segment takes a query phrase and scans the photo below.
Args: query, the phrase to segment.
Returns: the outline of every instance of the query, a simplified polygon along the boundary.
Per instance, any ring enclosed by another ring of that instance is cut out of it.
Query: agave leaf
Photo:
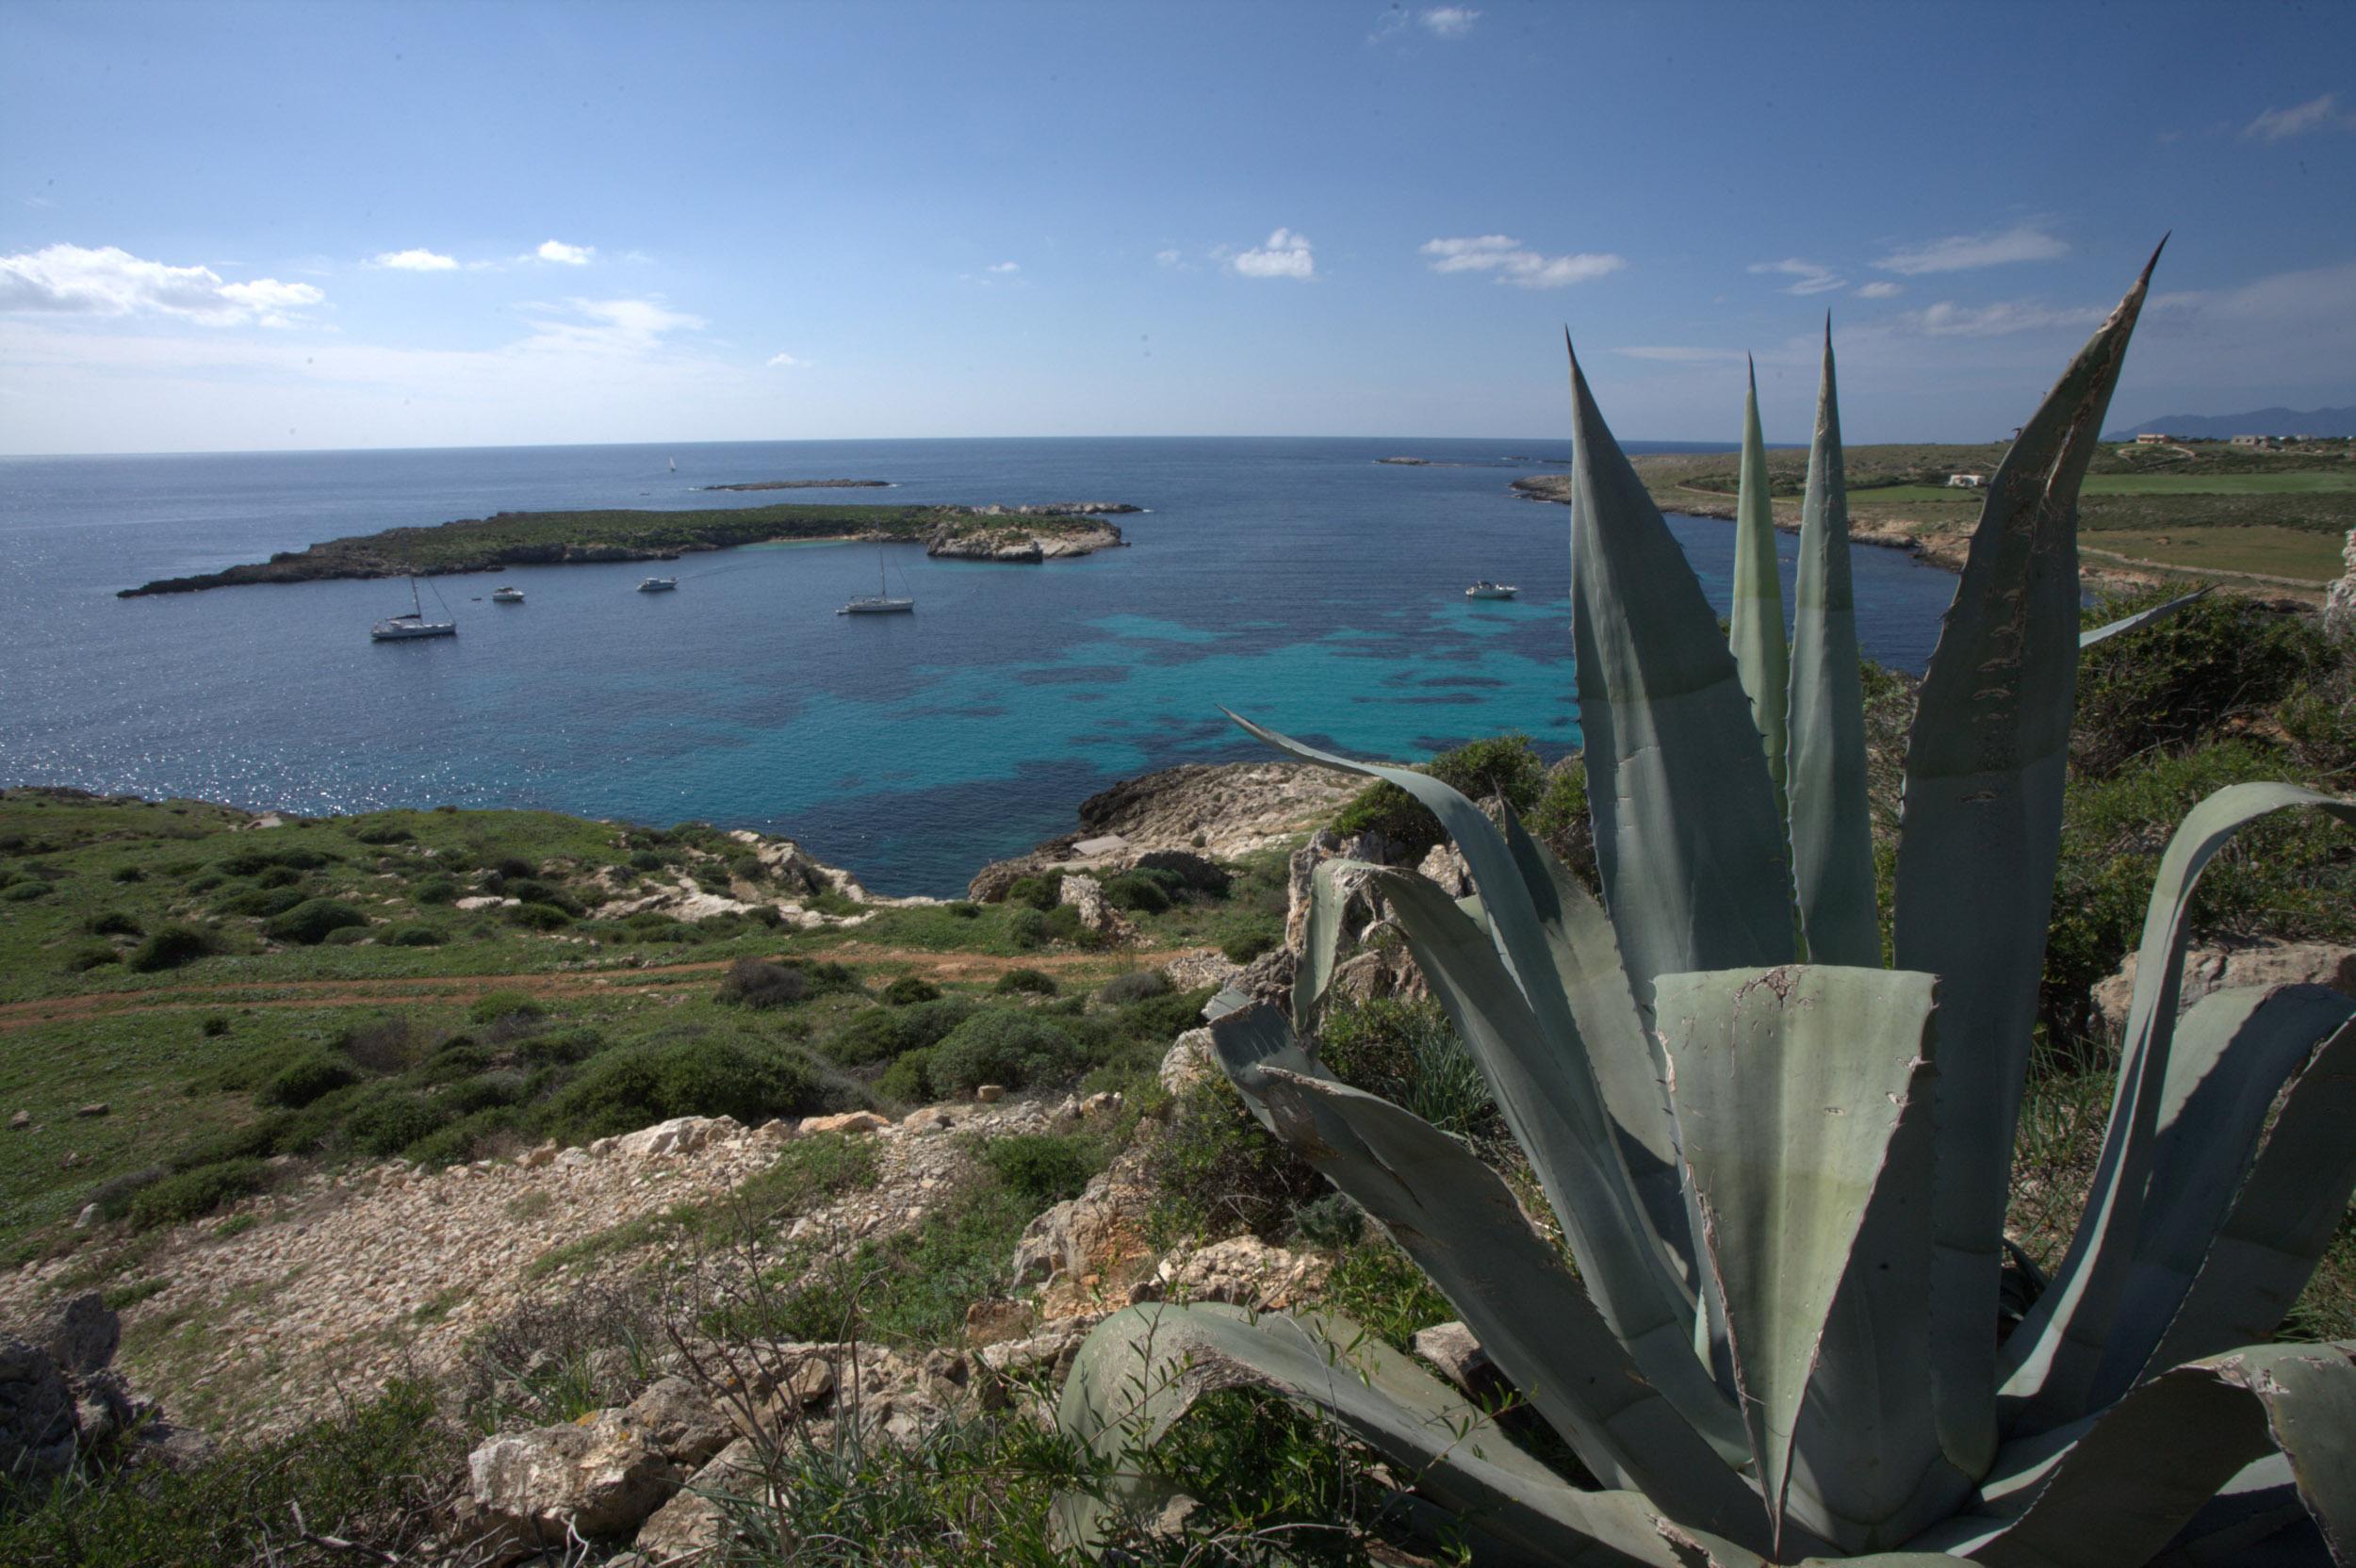
[[[1784,1527],[1792,1440],[1838,1287],[1846,1275],[1867,1206],[1910,1103],[1917,1070],[1929,1056],[1935,978],[1906,972],[1792,966],[1766,971],[1727,971],[1661,977],[1655,1006],[1685,1159],[1701,1210],[1703,1255],[1723,1294],[1739,1392],[1763,1490],[1780,1536]],[[1894,1455],[1898,1463],[1918,1472],[1930,1456]],[[1900,1171],[1898,1179],[1916,1186],[1922,1173]]]
[[[2287,1461],[2278,1450],[2245,1467],[2188,1521],[2162,1552],[2145,1568],[2249,1568],[2251,1550],[2308,1516]]]
[[[1756,1554],[1671,1526],[1640,1493],[1580,1491],[1515,1447],[1486,1417],[1429,1375],[1339,1315],[1254,1316],[1235,1306],[1129,1307],[1097,1327],[1076,1357],[1058,1406],[1058,1425],[1115,1466],[1105,1495],[1066,1491],[1055,1499],[1054,1519],[1059,1542],[1096,1556],[1122,1515],[1149,1514],[1170,1492],[1143,1467],[1150,1448],[1203,1394],[1239,1385],[1262,1385],[1301,1405],[1324,1412],[1407,1472],[1419,1491],[1454,1513],[1464,1530],[1503,1563],[1605,1568],[1693,1568],[1703,1560],[1734,1568],[1760,1568]]]
[[[1293,1020],[1297,1032],[1309,1033],[1333,974],[1342,936],[1341,916],[1359,876],[1371,868],[1362,862],[1330,858],[1317,865],[1312,876],[1301,969],[1295,979],[1292,993]]]
[[[2170,615],[2212,593],[2214,585],[2205,585],[2191,593],[2096,628],[2084,630],[2079,635],[2078,646],[2082,651],[2116,635],[2142,628]]]
[[[2080,594],[2075,534],[2077,495],[2151,278],[2151,266],[2066,371],[2015,442],[1991,481],[1956,593],[1922,690],[1907,750],[1894,910],[1896,965],[1941,976],[1943,1056],[1936,1118],[1939,1172],[1932,1301],[1940,1317],[1930,1375],[1948,1454],[1960,1470],[1978,1474],[1993,1457],[1995,1347],[1988,1326],[1995,1315],[2009,1164],[2042,967],[2058,848],[2074,687]]]
[[[1729,643],[1764,750],[1780,822],[1785,814],[1786,715],[1789,697],[1789,657],[1777,564],[1771,491],[1759,415],[1755,366],[1750,368],[1744,409],[1729,626]]]
[[[1554,960],[1558,976],[1633,1183],[1657,1231],[1675,1255],[1692,1292],[1696,1275],[1690,1196],[1684,1187],[1660,1046],[1637,1011],[1610,921],[1599,903],[1546,846],[1529,834],[1509,804],[1504,811],[1506,842],[1522,875]]]
[[[1789,754],[1786,771],[1794,884],[1807,957],[1814,963],[1876,968],[1882,957],[1872,834],[1862,696],[1834,359],[1828,322],[1801,528],[1791,664]]]
[[[2007,1343],[2005,1396],[2026,1401],[2015,1417],[2015,1431],[2035,1431],[2074,1420],[2090,1409],[2106,1334],[2142,1236],[2143,1212],[2159,1143],[2158,1125],[2176,1033],[2185,933],[2193,889],[2207,862],[2247,824],[2274,811],[2306,805],[2356,824],[2356,804],[2287,784],[2249,783],[2217,790],[2186,815],[2164,854],[2149,903],[2110,1121],[2083,1218],[2054,1281]]]
[[[1413,874],[1384,871],[1376,879],[1422,972],[1478,1066],[1564,1230],[1586,1290],[1643,1372],[1722,1453],[1738,1459],[1748,1451],[1742,1425],[1690,1345],[1695,1304],[1638,1197],[1576,1030],[1552,1035],[1538,1026],[1511,986],[1487,939],[1428,880]]]
[[[2286,1093],[2266,1139],[2151,1363],[2163,1367],[2266,1338],[2283,1322],[2344,1217],[2356,1184],[2356,1143],[2348,1135],[2356,1122],[2356,1028],[2344,1027],[2306,1064]]]
[[[1574,355],[1570,363],[1574,433],[1572,580],[1576,671],[1593,823],[1605,898],[1639,1004],[1649,1003],[1654,977],[1668,972],[1769,966],[1796,956],[1784,826],[1741,677],[1691,566],[1603,420]]]
[[[1925,1533],[1914,1544],[1939,1548],[1994,1568],[2102,1568],[2146,1561],[2247,1466],[2278,1448],[2288,1460],[2301,1497],[2341,1562],[2356,1542],[2356,1348],[2344,1344],[2256,1346],[2171,1369],[2141,1384],[2096,1417],[2004,1447],[1984,1490],[1983,1511]]]
[[[1463,1145],[1400,1108],[1335,1081],[1264,1069],[1259,1080],[1281,1136],[1381,1222],[1456,1307],[1484,1349],[1606,1485],[1638,1489],[1673,1517],[1762,1550],[1767,1544],[1766,1516],[1759,1495],[1641,1375],[1579,1282],[1563,1268],[1552,1248],[1532,1231],[1509,1187]]]
[[[2114,1402],[2144,1371],[2203,1264],[2255,1155],[2269,1110],[2283,1081],[2338,1033],[2348,1033],[2356,1004],[2320,986],[2220,991],[2201,1000],[2179,1021],[2163,1092],[2140,1237],[2105,1336],[2102,1358],[2091,1396],[2093,1409]]]

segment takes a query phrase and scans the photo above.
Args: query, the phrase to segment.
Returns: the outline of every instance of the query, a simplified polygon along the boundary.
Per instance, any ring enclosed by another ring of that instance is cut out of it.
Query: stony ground
[[[552,1301],[581,1288],[578,1272],[532,1268],[543,1255],[684,1203],[711,1204],[771,1164],[802,1129],[787,1121],[749,1130],[725,1119],[670,1123],[572,1151],[537,1150],[516,1158],[422,1173],[395,1163],[310,1178],[167,1235],[142,1259],[115,1259],[115,1277],[160,1284],[124,1311],[123,1365],[145,1395],[221,1433],[257,1434],[290,1429],[404,1372],[450,1375],[474,1334],[531,1301]],[[802,1213],[798,1228],[852,1238],[912,1225],[947,1196],[963,1161],[953,1129],[988,1137],[1044,1130],[1074,1108],[1029,1099],[939,1106],[854,1135],[875,1138],[878,1164],[872,1185]],[[84,1256],[32,1264],[0,1278],[0,1322],[24,1319],[91,1266]],[[599,1271],[625,1266],[610,1256],[586,1266]],[[812,1118],[813,1129],[846,1119]]]

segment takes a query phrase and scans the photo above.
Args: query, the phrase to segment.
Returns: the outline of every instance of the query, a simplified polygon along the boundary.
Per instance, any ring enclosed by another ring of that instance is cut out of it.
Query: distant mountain
[[[2356,407],[2330,408],[2302,412],[2274,407],[2245,413],[2221,416],[2176,415],[2150,420],[2104,437],[2107,441],[2124,440],[2142,433],[2162,433],[2199,438],[2223,439],[2237,434],[2303,434],[2335,437],[2356,437]]]

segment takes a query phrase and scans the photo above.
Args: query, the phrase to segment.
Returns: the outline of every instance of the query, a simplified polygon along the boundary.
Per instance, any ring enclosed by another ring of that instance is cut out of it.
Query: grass
[[[2203,573],[2244,573],[2321,583],[2338,579],[2343,569],[2341,542],[2327,533],[2262,526],[2240,526],[2232,528],[2105,531],[2088,539],[2088,554],[2112,553],[2136,561],[2156,563],[2196,577]]]

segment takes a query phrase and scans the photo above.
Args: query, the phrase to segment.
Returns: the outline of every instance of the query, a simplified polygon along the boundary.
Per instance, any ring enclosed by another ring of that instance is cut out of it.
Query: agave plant
[[[2356,805],[2286,785],[2234,785],[2196,807],[2167,849],[2151,899],[2112,1110],[2092,1190],[2064,1263],[2008,1334],[1999,1326],[2006,1200],[2058,851],[2080,631],[2075,500],[2151,276],[2150,266],[2016,439],[1992,483],[1926,680],[1906,753],[1890,968],[1875,897],[1841,452],[1829,330],[1804,507],[1792,641],[1785,651],[1755,401],[1747,416],[1730,649],[1689,566],[1598,412],[1574,354],[1573,628],[1600,902],[1497,802],[1497,816],[1420,772],[1344,760],[1247,724],[1253,735],[1301,760],[1389,780],[1435,812],[1469,866],[1477,894],[1460,902],[1414,873],[1334,861],[1319,868],[1291,1016],[1230,996],[1213,1032],[1223,1069],[1263,1122],[1388,1228],[1585,1470],[1579,1481],[1527,1454],[1454,1391],[1335,1315],[1272,1317],[1211,1305],[1131,1307],[1095,1331],[1065,1387],[1059,1419],[1116,1465],[1114,1489],[1057,1500],[1065,1539],[1087,1548],[1162,1493],[1139,1456],[1204,1390],[1252,1380],[1324,1410],[1414,1477],[1417,1507],[1438,1508],[1479,1557],[1524,1562],[1746,1565],[1824,1558],[2028,1565],[2218,1561],[2309,1512],[2338,1562],[2356,1561],[2356,1345],[2269,1344],[2356,1187],[2356,1004],[2312,987],[2223,991],[2179,1011],[2188,900],[2203,865],[2247,822],[2295,806],[2356,819]],[[1313,1043],[1347,888],[1377,888],[1526,1156],[1562,1237],[1544,1236],[1505,1183],[1458,1140],[1321,1070]]]

